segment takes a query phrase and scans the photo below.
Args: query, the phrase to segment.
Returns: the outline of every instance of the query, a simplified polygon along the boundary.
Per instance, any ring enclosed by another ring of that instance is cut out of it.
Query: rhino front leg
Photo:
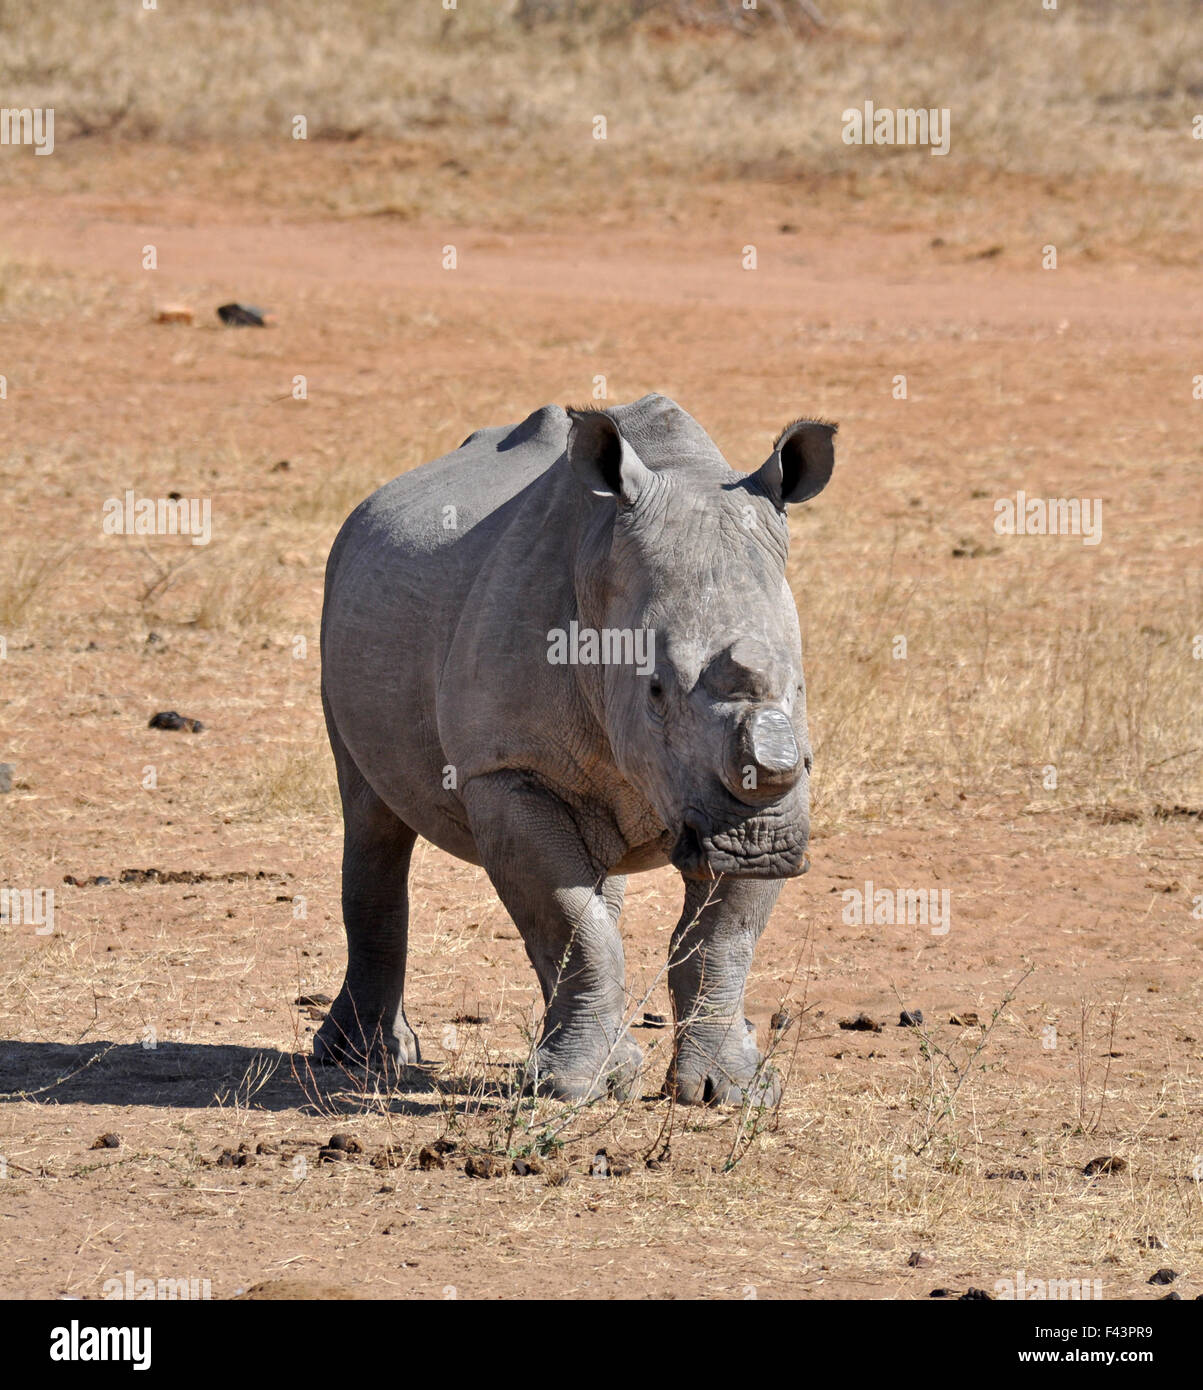
[[[342,906],[349,960],[343,985],[314,1040],[314,1058],[320,1062],[387,1067],[421,1061],[417,1038],[405,1017],[403,995],[407,953],[408,907],[407,877],[416,833],[389,810],[363,778],[331,726],[331,740],[337,765],[344,818],[344,843],[342,867]]]
[[[621,877],[607,878],[588,853],[572,815],[558,797],[514,774],[501,773],[472,780],[465,788],[464,799],[478,853],[506,909],[517,926],[542,988],[545,1012],[531,1080],[541,1092],[566,1100],[592,1099],[611,1091],[625,1096],[641,1069],[643,1057],[625,1026],[625,962],[618,922],[625,882]]]
[[[754,950],[782,887],[779,881],[723,877],[710,881],[686,880],[685,907],[672,939],[668,975],[676,1028],[674,1054],[665,1089],[684,1104],[735,1105],[746,1101],[775,1105],[780,1096],[780,1081],[766,1066],[745,1023],[744,990]]]

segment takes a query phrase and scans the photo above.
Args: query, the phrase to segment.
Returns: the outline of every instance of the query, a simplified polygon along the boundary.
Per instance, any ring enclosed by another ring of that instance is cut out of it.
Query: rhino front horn
[[[780,708],[762,707],[753,710],[743,721],[739,736],[740,767],[738,784],[740,799],[747,801],[769,800],[778,797],[794,785],[798,779],[802,760],[790,719]]]

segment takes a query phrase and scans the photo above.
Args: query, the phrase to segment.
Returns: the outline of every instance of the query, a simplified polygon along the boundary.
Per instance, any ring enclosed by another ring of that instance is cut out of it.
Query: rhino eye
[[[658,676],[654,675],[650,678],[649,689],[652,698],[658,701],[663,698],[664,691],[662,683]]]

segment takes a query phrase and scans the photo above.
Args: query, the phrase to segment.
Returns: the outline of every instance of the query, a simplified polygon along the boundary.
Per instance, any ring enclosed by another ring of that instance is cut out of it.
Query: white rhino
[[[559,1098],[586,1098],[631,1086],[643,1056],[626,1029],[628,1003],[619,920],[626,875],[672,863],[684,879],[685,905],[670,946],[668,980],[675,1016],[674,1052],[666,1087],[683,1103],[773,1101],[779,1091],[745,1024],[743,996],[749,963],[784,879],[807,869],[809,752],[798,620],[784,571],[789,537],[784,508],[818,494],[832,474],[834,425],[802,419],[784,429],[764,466],[749,476],[733,471],[697,422],[667,397],[651,395],[604,411],[541,407],[520,424],[476,431],[455,451],[393,480],[361,504],[346,521],[329,555],[322,628],[323,698],[345,819],[342,898],[349,957],[344,985],[314,1042],[318,1060],[407,1063],[421,1059],[403,1004],[408,929],[407,872],[418,835],[486,871],[519,931],[542,988],[546,1012],[530,1081]]]

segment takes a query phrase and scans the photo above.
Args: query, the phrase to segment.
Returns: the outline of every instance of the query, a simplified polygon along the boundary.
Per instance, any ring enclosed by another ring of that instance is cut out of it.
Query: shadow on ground
[[[155,1048],[101,1041],[80,1044],[36,1043],[0,1040],[0,1103],[31,1101],[38,1103],[198,1108],[238,1104],[252,1109],[319,1114],[350,1114],[368,1110],[418,1116],[437,1113],[448,1108],[437,1100],[438,1089],[432,1077],[422,1069],[408,1067],[392,1087],[384,1089],[374,1077],[337,1067],[315,1065],[308,1054],[225,1044],[161,1043]]]

